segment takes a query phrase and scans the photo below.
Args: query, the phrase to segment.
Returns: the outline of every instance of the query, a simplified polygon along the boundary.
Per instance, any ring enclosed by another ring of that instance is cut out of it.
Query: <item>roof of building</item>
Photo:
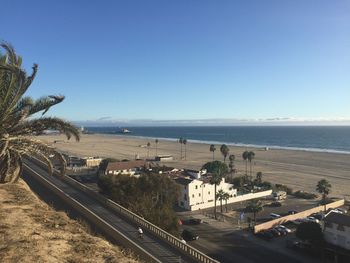
[[[148,166],[148,163],[144,160],[135,160],[135,161],[117,162],[109,162],[106,169],[108,171],[129,170],[128,169],[144,167],[144,166]]]
[[[180,178],[176,178],[175,181],[177,183],[183,185],[187,185],[189,184],[194,180],[186,178],[182,177],[178,177]]]
[[[348,215],[338,213],[334,212],[330,212],[325,218],[325,221],[338,224],[339,225],[346,226],[350,227],[350,216]]]

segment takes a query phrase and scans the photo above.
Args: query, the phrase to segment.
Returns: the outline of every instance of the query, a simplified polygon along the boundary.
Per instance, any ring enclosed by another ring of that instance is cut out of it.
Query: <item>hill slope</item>
[[[105,240],[101,238],[95,237],[87,233],[83,226],[76,221],[69,219],[67,215],[63,212],[57,212],[41,201],[21,179],[18,184],[12,184],[0,185],[0,262],[20,262],[24,263],[28,262],[108,262],[133,263],[139,262],[131,256],[126,254],[119,248],[109,243]]]

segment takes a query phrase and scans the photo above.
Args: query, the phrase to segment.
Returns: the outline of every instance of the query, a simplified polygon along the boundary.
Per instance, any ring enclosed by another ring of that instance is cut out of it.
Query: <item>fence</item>
[[[294,214],[285,216],[260,224],[254,226],[254,233],[256,233],[266,229],[269,229],[276,225],[282,224],[295,219],[304,218],[314,213],[320,212],[324,210],[324,206],[322,205],[323,206],[319,206]],[[337,201],[330,203],[326,205],[326,209],[332,208],[336,208],[344,205],[345,201],[346,200],[342,199]]]
[[[112,210],[130,219],[135,223],[139,225],[143,226],[143,228],[148,230],[177,249],[182,253],[186,255],[191,257],[198,262],[209,263],[219,263],[219,261],[211,258],[198,250],[187,244],[185,244],[179,239],[134,213],[120,205],[109,199],[95,192],[91,189],[75,180],[67,176],[61,177],[63,181],[75,188],[77,188],[99,202],[103,204]],[[41,161],[37,159],[31,158],[31,161],[43,168],[47,168],[46,164]],[[59,174],[55,171],[56,175]]]

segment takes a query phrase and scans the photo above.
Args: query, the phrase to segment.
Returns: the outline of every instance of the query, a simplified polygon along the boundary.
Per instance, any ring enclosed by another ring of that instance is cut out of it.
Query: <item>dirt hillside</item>
[[[12,184],[0,185],[0,262],[20,262],[24,263],[41,262],[116,262],[121,263],[130,262],[138,262],[134,257],[123,252],[120,248],[109,243],[104,239],[87,234],[85,227],[74,220],[69,219],[65,213],[55,211],[39,199],[22,180],[17,184]]]

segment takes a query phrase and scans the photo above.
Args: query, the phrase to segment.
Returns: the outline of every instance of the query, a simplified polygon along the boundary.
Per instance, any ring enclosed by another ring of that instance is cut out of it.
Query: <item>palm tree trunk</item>
[[[181,144],[180,157],[181,161],[182,159],[182,142]]]
[[[214,184],[214,215],[215,219],[217,219],[216,208],[216,184]]]
[[[213,162],[214,160],[214,150],[213,152]]]
[[[245,159],[246,164],[245,162],[246,172],[245,174],[247,175],[247,165],[248,161],[246,160]]]
[[[157,155],[157,143],[156,145],[156,157]]]
[[[186,147],[186,143],[185,146],[185,161],[187,157],[186,154],[187,152]]]
[[[223,213],[222,206],[222,199],[220,199],[220,209],[221,213]]]
[[[324,209],[324,213],[326,213],[326,196],[324,193],[323,195]]]
[[[227,199],[225,199],[225,204],[226,214],[227,212]]]
[[[250,160],[250,176],[252,176],[252,164]]]

